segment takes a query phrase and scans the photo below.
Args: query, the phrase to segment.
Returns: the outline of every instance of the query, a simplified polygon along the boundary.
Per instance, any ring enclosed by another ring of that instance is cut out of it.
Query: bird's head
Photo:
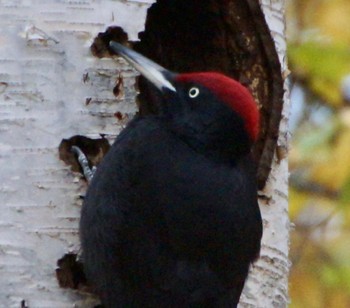
[[[159,90],[162,97],[161,113],[168,125],[174,132],[197,150],[206,152],[214,157],[218,155],[228,159],[246,154],[250,151],[251,145],[257,140],[259,132],[259,112],[258,107],[248,89],[235,80],[220,73],[212,72],[188,73],[174,73],[162,67],[151,60],[134,51],[114,42],[110,42],[110,47],[129,62],[133,66],[154,86]]]

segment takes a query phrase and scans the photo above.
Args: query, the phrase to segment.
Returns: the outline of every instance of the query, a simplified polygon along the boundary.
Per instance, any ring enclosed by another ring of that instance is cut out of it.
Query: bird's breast
[[[239,214],[239,210],[250,206],[243,197],[246,184],[244,175],[230,166],[222,165],[209,161],[204,157],[190,150],[186,150],[180,147],[171,150],[164,147],[162,153],[162,158],[158,157],[157,162],[152,159],[148,162],[144,160],[143,166],[139,168],[140,173],[145,172],[139,177],[146,180],[139,183],[137,194],[141,208],[150,225],[158,224],[162,221],[162,228],[167,230],[168,238],[170,242],[183,251],[201,253],[209,248],[214,250],[220,245],[226,245],[234,240],[236,229],[245,215]]]

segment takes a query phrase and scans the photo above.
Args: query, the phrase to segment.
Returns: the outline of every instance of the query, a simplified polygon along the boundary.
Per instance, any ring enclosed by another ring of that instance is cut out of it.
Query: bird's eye
[[[190,89],[188,93],[190,98],[194,98],[198,96],[200,92],[198,88],[194,87]]]

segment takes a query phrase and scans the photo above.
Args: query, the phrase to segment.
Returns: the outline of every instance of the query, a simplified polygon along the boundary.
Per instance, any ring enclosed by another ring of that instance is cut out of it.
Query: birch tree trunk
[[[260,192],[261,196],[259,202],[263,220],[264,230],[262,242],[262,247],[259,260],[253,266],[240,301],[242,307],[286,307],[289,302],[288,291],[288,278],[290,263],[288,258],[289,246],[289,239],[290,223],[288,215],[288,162],[287,158],[288,144],[288,139],[289,95],[288,82],[286,79],[284,84],[285,92],[283,109],[277,148],[271,168],[272,168],[267,184],[263,192]],[[282,68],[282,75],[285,79],[289,73],[287,66],[286,57],[285,16],[285,0],[262,0],[261,3],[264,14],[274,40]]]
[[[115,24],[122,27],[131,40],[137,40],[137,33],[143,30],[147,10],[153,1],[149,0],[114,1],[110,0],[84,0],[80,1],[42,0],[0,0],[0,202],[0,307],[86,307],[93,307],[97,301],[91,295],[59,287],[55,274],[56,261],[69,252],[79,252],[78,227],[82,196],[87,185],[58,158],[58,146],[62,139],[81,134],[93,138],[105,134],[111,141],[126,123],[115,118],[116,111],[130,118],[136,111],[134,86],[136,73],[122,61],[99,59],[91,55],[89,47],[98,33]],[[260,258],[253,267],[241,300],[242,307],[285,307],[288,300],[287,292],[288,262],[288,241],[289,223],[287,211],[287,158],[276,157],[268,183],[260,202],[264,223],[263,247]],[[263,9],[274,38],[284,71],[286,71],[285,55],[286,49],[284,33],[284,0],[263,0]],[[280,130],[279,150],[287,149],[287,129],[288,107],[286,102]],[[116,78],[121,71],[124,79],[124,94],[116,98],[113,94]],[[288,90],[284,99],[288,102]]]

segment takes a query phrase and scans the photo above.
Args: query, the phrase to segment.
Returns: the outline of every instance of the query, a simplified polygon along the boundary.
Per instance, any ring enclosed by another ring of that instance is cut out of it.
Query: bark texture
[[[288,257],[289,247],[289,239],[290,223],[288,215],[288,162],[287,157],[289,132],[288,134],[289,98],[288,80],[284,81],[284,103],[277,146],[272,163],[270,176],[264,190],[260,192],[260,206],[263,218],[264,230],[260,257],[253,267],[241,298],[241,307],[285,307],[289,304],[288,289],[288,276],[290,265]],[[282,75],[285,80],[289,73],[287,66],[286,59],[285,19],[284,15],[285,3],[283,0],[263,0],[261,3],[266,20],[269,26],[276,45],[277,52],[282,66]]]
[[[91,297],[69,289],[60,288],[55,274],[56,262],[69,252],[79,252],[78,226],[81,204],[80,195],[85,193],[86,185],[59,158],[58,147],[62,140],[78,134],[98,139],[102,133],[112,140],[126,122],[136,111],[134,86],[136,73],[123,62],[116,63],[111,59],[98,59],[91,54],[90,46],[99,32],[116,23],[125,29],[131,39],[136,39],[139,31],[143,30],[146,11],[150,4],[145,1],[96,1],[92,0],[74,1],[62,1],[30,0],[26,1],[0,1],[0,199],[0,307],[20,307],[23,299],[30,308],[93,307],[95,303]],[[120,71],[123,75],[124,93],[117,98],[112,92]],[[120,121],[114,114],[118,112],[123,115]]]

